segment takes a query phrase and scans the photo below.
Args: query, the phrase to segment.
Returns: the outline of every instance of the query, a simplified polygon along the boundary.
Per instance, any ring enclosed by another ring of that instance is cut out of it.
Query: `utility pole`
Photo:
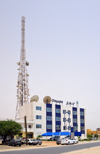
[[[28,144],[27,141],[27,121],[26,116],[24,117],[25,127],[26,139],[26,146]]]

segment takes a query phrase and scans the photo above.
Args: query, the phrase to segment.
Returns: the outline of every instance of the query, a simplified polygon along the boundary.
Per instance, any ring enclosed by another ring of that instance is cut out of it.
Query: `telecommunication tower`
[[[18,74],[17,89],[17,99],[16,112],[15,119],[18,119],[19,117],[19,107],[24,105],[28,103],[29,103],[29,93],[28,82],[28,78],[29,74],[27,72],[27,66],[29,66],[29,62],[26,61],[26,57],[25,46],[25,18],[23,15],[21,22],[21,45],[20,58],[20,62],[17,62],[18,66],[19,66],[18,70]]]

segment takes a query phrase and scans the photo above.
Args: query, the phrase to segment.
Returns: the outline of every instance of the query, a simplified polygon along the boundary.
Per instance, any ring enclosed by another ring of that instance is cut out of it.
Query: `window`
[[[81,119],[81,123],[84,123],[84,119]]]
[[[79,112],[81,113],[79,114],[83,116],[84,114],[84,112]]]
[[[51,116],[47,116],[46,118],[48,121],[52,121],[52,117]]]
[[[66,118],[63,118],[63,122],[66,122]]]
[[[77,111],[73,111],[73,115],[77,115]]]
[[[27,132],[27,138],[33,138],[33,134],[28,134]]]
[[[68,112],[69,116],[71,113],[71,111],[69,109]]]
[[[61,121],[61,118],[60,117],[56,117],[56,121]]]
[[[41,112],[41,107],[40,106],[36,106],[36,110],[40,110]]]
[[[66,126],[63,126],[63,130],[66,130]]]
[[[36,124],[36,128],[42,128],[42,125],[40,124]]]
[[[68,120],[69,124],[71,121],[71,119],[69,117]]]
[[[36,119],[41,119],[41,115],[36,115]]]
[[[77,119],[73,119],[73,123],[77,123]]]
[[[56,129],[61,129],[61,126],[60,125],[56,125]]]
[[[68,130],[71,130],[71,126],[68,126]]]
[[[28,128],[32,128],[32,126],[30,125],[28,125]]]
[[[47,129],[52,129],[52,125],[47,125]]]
[[[85,128],[83,127],[81,127],[81,130],[85,130]]]
[[[52,112],[52,108],[46,108],[47,113],[48,112]]]
[[[63,110],[63,114],[66,114],[66,110]]]
[[[75,132],[76,130],[77,132],[77,127],[76,126],[73,127]]]
[[[55,109],[56,114],[57,113],[60,113],[60,109]]]

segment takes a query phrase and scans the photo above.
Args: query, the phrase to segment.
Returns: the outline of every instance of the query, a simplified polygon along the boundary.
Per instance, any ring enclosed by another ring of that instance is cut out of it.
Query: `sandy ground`
[[[100,154],[100,146],[91,148],[88,149],[80,150],[72,152],[64,153],[62,154]]]
[[[0,145],[0,152],[6,151],[21,150],[29,149],[42,148],[46,148],[54,146],[58,147],[56,146],[63,146],[61,145],[57,145],[55,141],[42,141],[42,145],[22,145],[21,147],[17,146],[16,147],[5,145]],[[100,146],[92,148],[82,150],[78,150],[78,151],[63,153],[66,154],[100,154]],[[97,141],[93,141],[89,142],[83,141],[85,142],[81,142],[77,144],[81,144],[88,143],[86,144],[93,142],[99,142]],[[62,145],[65,146],[67,145]]]

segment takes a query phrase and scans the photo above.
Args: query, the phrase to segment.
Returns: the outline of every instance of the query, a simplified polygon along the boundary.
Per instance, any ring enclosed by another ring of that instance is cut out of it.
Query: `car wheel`
[[[59,143],[56,144],[59,145]]]
[[[28,144],[31,145],[31,143]]]
[[[21,146],[20,144],[19,146]]]
[[[38,144],[41,145],[41,144],[42,143]]]

